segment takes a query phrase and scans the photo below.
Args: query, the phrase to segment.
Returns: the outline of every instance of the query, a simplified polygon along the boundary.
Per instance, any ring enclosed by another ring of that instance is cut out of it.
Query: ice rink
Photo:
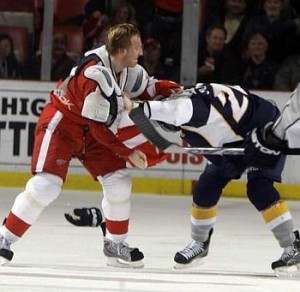
[[[260,292],[265,291],[282,292],[300,291],[300,279],[279,279],[275,277],[270,267],[272,261],[277,260],[282,252],[260,215],[246,199],[234,199],[222,198],[219,205],[219,213],[210,248],[210,253],[201,266],[187,270],[173,270],[173,259],[175,252],[190,242],[190,215],[191,197],[162,196],[154,195],[134,195],[133,199],[129,243],[140,248],[145,254],[144,269],[112,268],[106,266],[106,260],[102,253],[102,236],[99,228],[71,226],[62,215],[76,207],[86,207],[99,206],[102,196],[95,192],[63,191],[60,197],[46,209],[38,221],[13,248],[15,255],[9,266],[0,267],[0,292],[14,291],[18,292],[71,291],[127,291],[138,292],[155,291],[190,292],[194,291],[209,292],[214,291],[227,292]],[[19,191],[18,189],[0,189],[0,219],[5,217]],[[295,220],[296,227],[300,228],[300,202],[289,201],[289,205]]]

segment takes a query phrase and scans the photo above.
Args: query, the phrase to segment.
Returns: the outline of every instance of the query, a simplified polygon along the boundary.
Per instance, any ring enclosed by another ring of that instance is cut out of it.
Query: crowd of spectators
[[[297,59],[295,55],[299,56],[300,50],[300,18],[299,1],[285,0],[220,0],[218,1],[207,1],[207,19],[199,33],[200,47],[209,46],[209,34],[211,30],[216,24],[221,25],[226,33],[225,43],[222,50],[218,52],[215,57],[210,58],[210,62],[219,63],[220,53],[224,56],[224,51],[227,51],[226,60],[226,64],[218,67],[214,66],[214,72],[210,73],[213,80],[217,82],[221,82],[229,84],[239,84],[251,89],[273,90],[271,89],[290,90],[294,89],[299,81],[293,71],[293,78],[287,75],[292,74],[292,70],[282,69],[290,64],[290,59]],[[285,77],[289,80],[293,79],[293,83],[288,86],[286,82],[279,86],[280,81],[278,75],[282,75],[283,70]],[[199,52],[199,70],[203,65],[202,52],[200,48]],[[201,82],[202,77],[198,69],[198,82]],[[293,63],[294,71],[297,71],[297,66]]]
[[[51,80],[56,81],[67,78],[69,76],[71,69],[75,66],[76,60],[72,56],[67,54],[67,47],[68,39],[66,35],[60,32],[54,32],[53,36],[52,47],[51,73]],[[39,51],[35,54],[34,54],[32,59],[29,60],[30,64],[27,68],[25,77],[28,79],[39,79],[40,74],[41,70],[42,56],[41,51]]]
[[[201,9],[205,10],[199,25],[199,37],[197,82],[213,82],[229,84],[240,84],[250,89],[277,90],[293,90],[300,79],[300,0],[207,0],[202,2]],[[80,56],[86,51],[105,44],[109,28],[118,23],[129,22],[139,27],[144,43],[144,55],[140,61],[150,75],[159,78],[180,82],[181,42],[184,0],[122,0],[113,2],[101,0],[86,0],[81,14],[64,18],[60,15],[54,15],[54,27],[66,26],[72,28],[79,28],[82,35],[82,48],[78,55],[68,49],[68,43],[73,42],[66,33],[55,30],[53,34],[51,80],[55,81],[65,78]],[[43,29],[43,1],[31,0],[37,3],[35,27],[35,34],[30,47],[32,51],[25,64],[20,63],[14,53],[14,41],[8,34],[0,33],[0,78],[25,79],[38,79],[41,68],[41,37]]]

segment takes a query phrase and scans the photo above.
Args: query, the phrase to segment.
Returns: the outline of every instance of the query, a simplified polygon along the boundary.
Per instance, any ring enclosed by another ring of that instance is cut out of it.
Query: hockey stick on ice
[[[129,117],[130,117],[137,127],[149,141],[153,144],[161,151],[168,153],[185,153],[209,155],[244,155],[244,148],[235,148],[207,147],[209,148],[203,147],[183,147],[170,141],[166,139],[162,136],[157,131],[149,119],[146,117],[142,108],[139,107],[134,109],[129,113]]]

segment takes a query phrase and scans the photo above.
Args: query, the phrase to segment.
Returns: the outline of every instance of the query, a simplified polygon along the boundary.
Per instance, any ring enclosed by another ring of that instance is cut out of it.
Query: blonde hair
[[[131,45],[131,38],[134,36],[139,36],[140,38],[140,33],[139,29],[135,26],[131,24],[127,23],[122,23],[124,24],[119,24],[111,27],[109,30],[106,45],[106,49],[110,55],[115,55],[118,51],[120,49],[126,49],[130,47]]]

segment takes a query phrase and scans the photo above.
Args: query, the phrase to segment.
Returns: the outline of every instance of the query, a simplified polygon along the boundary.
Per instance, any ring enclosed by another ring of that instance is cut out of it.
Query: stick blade
[[[153,125],[150,120],[146,117],[142,108],[139,107],[134,109],[130,112],[129,116],[134,123],[146,138],[160,150],[163,151],[171,146],[173,143],[169,141],[163,137],[158,133]]]

